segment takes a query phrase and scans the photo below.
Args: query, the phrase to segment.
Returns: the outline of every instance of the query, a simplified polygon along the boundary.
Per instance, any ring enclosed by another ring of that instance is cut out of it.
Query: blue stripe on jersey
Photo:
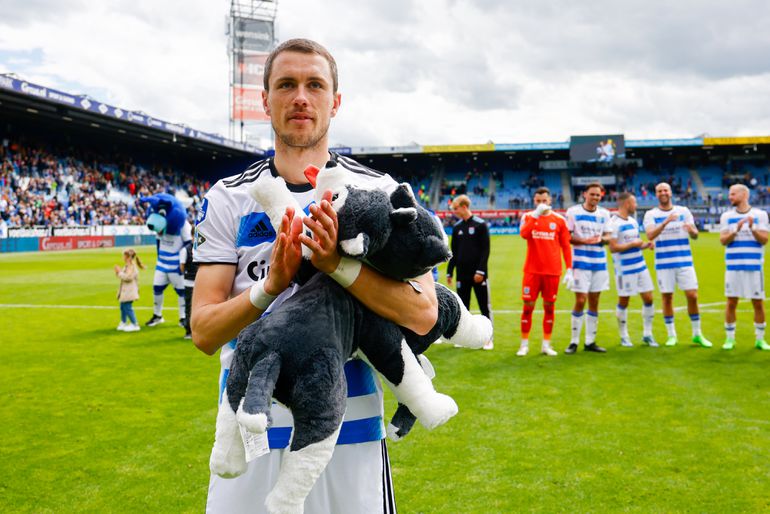
[[[752,264],[730,265],[728,264],[726,268],[728,272],[729,271],[762,271],[762,264]]]
[[[691,257],[691,252],[688,248],[687,250],[680,250],[665,252],[659,252],[656,256],[657,259],[661,259],[681,257]]]
[[[620,255],[625,255],[635,253],[641,253],[641,250],[638,248],[632,248],[619,252]]]
[[[354,359],[347,362],[344,367],[345,376],[347,381],[348,397],[353,397],[362,396],[375,393],[377,390],[372,371],[370,367],[363,361],[359,359]]]
[[[726,248],[762,248],[762,246],[759,242],[755,241],[734,241],[728,244]]]
[[[176,267],[162,264],[158,263],[157,265],[156,263],[156,270],[167,273],[178,273],[180,272],[180,268],[178,264],[177,263]]]
[[[632,275],[640,273],[646,270],[647,269],[646,264],[643,264],[643,265],[636,268],[627,270],[623,270],[620,274],[624,276],[628,275]]]
[[[620,259],[620,264],[623,266],[627,266],[639,263],[644,262],[644,258],[641,254],[636,257],[625,259]]]
[[[760,260],[764,254],[760,253],[748,253],[742,252],[740,253],[736,252],[734,253],[726,253],[725,257],[727,261],[728,260],[748,259],[755,260]]]
[[[598,263],[591,263],[579,261],[573,261],[573,269],[580,269],[592,271],[601,271],[606,270],[606,262]]]
[[[638,232],[638,229],[632,224],[625,224],[627,225],[622,225],[618,227],[618,231],[621,232],[628,230],[634,230]]]
[[[677,268],[682,267],[692,267],[693,265],[692,261],[681,261],[677,262],[673,262],[658,264],[656,262],[655,266],[656,270],[669,269]]]
[[[180,252],[170,252],[162,250],[158,250],[158,255],[164,257],[177,257],[178,259],[179,253]]]
[[[685,238],[686,239],[678,239],[664,240],[656,241],[655,244],[656,249],[665,247],[674,246],[689,245],[689,240]]]
[[[585,247],[591,247],[602,248],[604,244],[600,243],[593,243],[591,244],[586,244],[580,245],[578,246]]]
[[[744,219],[748,219],[748,217],[744,218],[745,217],[740,217],[736,218],[728,218],[727,221],[727,225],[737,223]],[[758,217],[754,217],[754,219],[753,219],[755,223],[759,223],[759,221]]]
[[[602,217],[600,218],[594,215],[582,214],[580,214],[575,216],[575,221],[580,221],[599,222],[603,222],[604,218]]]
[[[158,258],[157,262],[160,263],[167,265],[174,266],[179,265],[180,261],[178,258],[176,260],[172,259],[168,259]]]
[[[376,417],[366,418],[343,422],[338,439],[336,444],[353,444],[379,440],[383,438],[382,423],[381,417],[377,416]],[[268,429],[268,441],[270,449],[281,449],[288,447],[292,429],[292,427],[278,427]]]
[[[603,250],[596,251],[598,250],[584,249],[574,249],[574,256],[593,258],[603,258],[607,256]]]
[[[665,221],[668,217],[667,216],[665,217],[654,217],[653,219],[655,224],[659,224]],[[678,221],[685,221],[685,216],[680,214],[678,217]]]

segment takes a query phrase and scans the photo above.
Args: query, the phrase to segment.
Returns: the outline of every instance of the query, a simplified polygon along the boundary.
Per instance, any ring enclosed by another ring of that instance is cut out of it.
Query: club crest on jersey
[[[208,199],[204,198],[203,202],[198,209],[195,222],[196,226],[205,220],[207,212],[208,206]]]
[[[235,246],[242,247],[252,247],[267,242],[271,242],[275,240],[276,234],[266,213],[262,212],[256,212],[242,218],[241,219]]]
[[[196,229],[195,235],[194,248],[195,249],[196,249],[207,241],[205,237],[201,232]]]
[[[475,227],[469,227],[468,230],[469,235],[473,235],[475,232]]]
[[[523,291],[525,295],[529,295],[530,293],[530,288],[529,286],[525,286],[523,289]]]
[[[554,222],[550,222],[549,225],[549,229],[551,230],[555,230],[556,228],[556,224]]]

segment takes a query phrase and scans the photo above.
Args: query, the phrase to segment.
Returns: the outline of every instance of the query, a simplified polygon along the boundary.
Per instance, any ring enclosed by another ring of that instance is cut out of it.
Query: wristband
[[[328,275],[343,287],[346,288],[350,287],[357,278],[360,273],[362,265],[360,261],[350,258],[342,257],[335,271]]]
[[[252,285],[249,294],[249,298],[252,305],[258,309],[265,311],[275,299],[278,295],[271,295],[266,292],[264,288],[265,283],[264,279]]]

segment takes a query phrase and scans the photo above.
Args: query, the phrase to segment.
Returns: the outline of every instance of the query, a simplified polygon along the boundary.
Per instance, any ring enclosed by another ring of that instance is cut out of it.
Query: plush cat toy
[[[241,331],[217,419],[216,439],[210,463],[212,472],[226,477],[244,473],[246,465],[238,423],[253,433],[262,433],[270,426],[272,397],[291,408],[294,424],[290,448],[286,451],[277,483],[266,499],[267,512],[302,512],[305,498],[331,457],[345,412],[346,383],[342,365],[358,351],[382,375],[396,397],[428,429],[441,425],[458,412],[453,399],[435,391],[412,348],[425,349],[442,334],[458,344],[479,348],[491,337],[492,327],[487,317],[470,315],[453,292],[439,286],[439,317],[431,333],[421,338],[412,332],[407,338],[397,325],[371,312],[330,277],[318,272],[297,292],[276,309]],[[391,194],[348,183],[351,175],[329,163],[317,176],[317,196],[330,189],[333,193],[332,206],[337,211],[340,254],[366,261],[388,276],[402,280],[419,276],[450,257],[443,232],[425,209],[417,206],[408,184],[402,184]],[[282,179],[269,176],[256,182],[251,192],[277,228],[287,206],[294,206],[296,214],[301,212]]]

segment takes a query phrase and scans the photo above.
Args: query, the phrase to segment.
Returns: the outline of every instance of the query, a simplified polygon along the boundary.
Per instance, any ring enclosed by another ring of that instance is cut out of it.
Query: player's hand
[[[447,283],[450,287],[451,286],[453,281],[453,277],[450,275],[448,275],[447,278]]]
[[[323,195],[319,206],[315,204],[310,206],[311,217],[305,217],[303,221],[313,234],[313,238],[301,233],[298,240],[312,251],[311,261],[318,270],[328,274],[336,270],[341,258],[337,250],[338,226],[337,215],[331,204],[332,192],[328,189]]]
[[[654,248],[654,243],[650,241],[643,241],[639,248],[643,250],[646,249]]]
[[[299,237],[302,231],[302,222],[300,217],[295,215],[294,209],[289,207],[282,218],[281,225],[271,254],[270,267],[264,286],[265,292],[271,295],[278,295],[286,289],[299,269],[302,257],[302,252]]]
[[[548,211],[550,211],[550,206],[545,203],[539,203],[531,215],[535,218],[538,218],[539,216],[547,214]]]
[[[742,218],[736,225],[735,230],[736,232],[740,231],[742,227],[746,222],[748,218]]]
[[[754,220],[751,216],[747,218],[744,218],[745,221],[746,219],[750,230],[753,228]]]
[[[683,226],[688,233],[689,234],[693,236],[697,235],[698,234],[698,230],[694,225],[689,223],[685,223]]]
[[[668,217],[664,220],[663,224],[666,225],[672,222],[677,220],[679,217],[679,215],[675,213],[672,213],[668,215]]]
[[[564,278],[563,276],[562,282],[568,290],[572,289],[574,285],[574,279],[573,272],[571,268],[568,268],[565,273]]]
[[[598,236],[595,236],[584,239],[585,244],[598,244],[602,242],[602,236],[600,235],[596,235]]]
[[[482,283],[484,280],[484,275],[479,273],[475,273],[474,276],[474,282],[478,284]]]

